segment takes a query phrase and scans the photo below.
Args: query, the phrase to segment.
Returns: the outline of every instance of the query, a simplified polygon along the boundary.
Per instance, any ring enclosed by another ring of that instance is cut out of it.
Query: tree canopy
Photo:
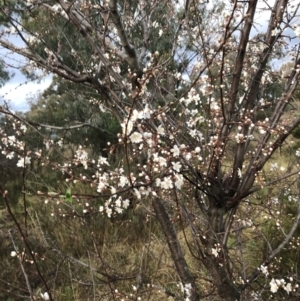
[[[71,249],[69,244],[62,250],[59,245],[60,231],[45,235],[44,225],[34,222],[41,234],[40,245],[42,253],[51,245],[49,263],[55,271],[62,270],[53,262],[68,261],[70,274],[85,268],[84,278],[88,277],[89,298],[108,300],[126,299],[139,300],[159,300],[157,291],[164,292],[163,300],[259,300],[299,298],[299,252],[298,227],[300,218],[299,169],[300,145],[292,136],[300,125],[298,92],[300,61],[299,2],[291,0],[259,1],[192,1],[60,0],[54,1],[33,0],[27,1],[4,1],[0,8],[1,31],[0,45],[28,60],[28,65],[21,70],[33,79],[37,72],[54,74],[53,84],[31,105],[30,113],[16,114],[4,106],[0,108],[5,124],[0,130],[3,159],[14,163],[23,172],[20,177],[25,223],[23,228],[10,206],[10,198],[15,198],[13,192],[0,184],[4,202],[23,240],[24,248],[23,254],[11,238],[25,282],[25,291],[32,301],[41,289],[40,297],[45,300],[61,300],[53,274],[34,252],[27,222],[27,204],[35,196],[35,208],[47,205],[56,221],[64,225],[67,216],[80,219],[75,228],[65,226],[66,242],[78,232],[87,245],[88,238],[81,231],[89,230],[90,248]],[[95,225],[105,221],[107,231],[129,245],[131,231],[135,236],[140,226],[143,234],[136,246],[138,259],[115,260],[113,251],[105,253],[105,246],[116,246],[116,241]],[[25,252],[35,269],[27,270],[23,262]],[[71,276],[69,284],[75,297],[74,286],[83,283]],[[155,248],[155,241],[167,243],[167,250]],[[34,287],[29,280],[35,278],[39,277]],[[160,264],[166,269],[166,276],[160,269]],[[138,226],[130,228],[129,221]],[[289,68],[281,68],[288,63]]]

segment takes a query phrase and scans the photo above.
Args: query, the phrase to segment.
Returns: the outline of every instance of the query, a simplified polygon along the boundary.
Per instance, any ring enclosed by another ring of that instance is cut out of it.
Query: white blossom
[[[107,160],[107,158],[100,156],[99,155],[98,163],[101,165],[105,165],[109,166],[110,165]]]
[[[235,135],[236,142],[239,143],[243,143],[245,140],[245,136],[242,134],[239,133]]]
[[[137,199],[141,199],[141,194],[138,189],[135,188],[134,191],[134,193],[137,198]]]
[[[46,293],[41,293],[41,296],[43,300],[50,300],[50,296],[49,296],[48,292],[44,292]]]
[[[86,170],[88,167],[88,154],[84,149],[83,151],[80,147],[76,152],[76,156],[78,160],[84,167]]]
[[[278,163],[271,163],[270,170],[270,171],[274,171],[278,170]]]
[[[25,133],[27,129],[26,125],[24,124],[23,123],[20,127],[21,130]]]
[[[111,218],[111,216],[113,212],[111,208],[110,207],[106,207],[106,213],[109,218]]]
[[[118,186],[123,187],[128,183],[128,181],[127,177],[123,176],[120,176],[119,181],[119,182]]]
[[[126,209],[129,207],[130,203],[129,199],[125,199],[123,202],[123,208]]]
[[[192,296],[192,287],[191,283],[188,283],[184,285],[183,288],[183,292],[185,295],[185,301],[190,301],[190,297]]]
[[[263,265],[261,265],[260,268],[261,271],[267,278],[269,274],[268,270],[268,267]]]
[[[20,158],[18,162],[17,161],[17,166],[23,168],[24,168],[26,164],[30,164],[31,162],[31,158],[27,156],[24,158]]]
[[[300,28],[298,25],[294,30],[295,34],[300,38]]]
[[[130,137],[131,142],[134,143],[138,143],[142,142],[142,137],[143,137],[141,133],[137,132],[134,132]]]
[[[220,106],[218,105],[216,101],[212,101],[210,104],[210,109],[213,111],[219,111],[220,110]]]
[[[270,286],[270,289],[272,293],[276,293],[277,292],[279,288],[277,284],[277,283],[273,277],[270,283],[269,282]]]
[[[160,156],[157,155],[159,154],[153,154],[153,161],[159,164],[161,167],[166,166],[167,166],[167,162],[166,159]]]
[[[128,136],[131,132],[133,128],[133,122],[129,120],[127,121],[126,122],[121,124],[121,126],[123,130],[123,134],[127,135]]]
[[[173,168],[175,171],[180,172],[180,170],[182,166],[180,163],[181,162],[172,162]]]
[[[176,179],[175,184],[174,182],[176,188],[180,190],[182,187],[184,183],[184,179],[182,175],[178,174],[176,175]]]
[[[292,288],[291,283],[286,284],[288,285],[283,286],[283,289],[289,294],[291,291],[292,293]]]
[[[152,24],[153,28],[157,28],[159,25],[157,21],[154,21]]]
[[[7,154],[6,157],[6,158],[11,159],[14,157],[14,152],[11,152]]]
[[[214,248],[212,248],[212,254],[216,257],[218,257],[219,253],[218,255],[218,250]]]
[[[280,32],[279,29],[276,28],[272,30],[271,35],[274,36],[278,36],[276,35]]]
[[[171,151],[175,157],[179,156],[180,152],[180,150],[177,145],[174,145],[172,149],[171,150]]]
[[[115,207],[115,211],[119,214],[122,214],[124,209],[120,207]]]
[[[162,136],[164,136],[165,132],[163,127],[164,126],[160,125],[159,126],[157,129],[157,133]]]
[[[168,189],[174,188],[173,187],[173,183],[170,177],[165,177],[163,180],[162,182],[161,180],[160,187],[167,190]]]
[[[57,142],[57,143],[59,147],[62,147],[63,145],[63,140],[62,139]]]

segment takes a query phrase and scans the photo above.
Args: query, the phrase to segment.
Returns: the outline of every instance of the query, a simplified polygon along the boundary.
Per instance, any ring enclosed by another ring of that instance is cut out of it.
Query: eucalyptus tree
[[[108,158],[100,155],[96,163],[82,147],[62,165],[47,161],[41,152],[26,152],[16,137],[8,139],[3,130],[2,148],[15,148],[24,169],[27,162],[38,158],[66,175],[66,180],[94,187],[94,197],[105,199],[97,211],[109,217],[117,216],[136,204],[147,207],[151,219],[157,220],[165,237],[183,294],[164,291],[171,296],[188,300],[211,298],[226,300],[264,299],[275,293],[298,296],[296,265],[279,277],[275,268],[281,265],[277,257],[290,243],[295,247],[295,234],[300,217],[297,157],[300,152],[291,146],[290,135],[300,122],[293,95],[298,85],[300,68],[299,45],[300,28],[296,23],[299,13],[299,2],[286,0],[264,1],[146,1],[54,1],[30,0],[22,11],[14,12],[20,5],[17,1],[13,7],[1,7],[1,15],[9,24],[1,34],[0,45],[28,59],[28,67],[53,73],[57,76],[95,91],[98,106],[113,116],[122,128],[118,136],[118,142],[107,146],[112,150],[120,148],[124,154],[117,164],[111,164]],[[280,49],[293,66],[283,79],[278,71],[280,66],[270,67],[278,55]],[[250,262],[251,251],[249,237],[266,249],[260,257]],[[1,113],[22,124],[26,122],[4,107]],[[277,80],[283,84],[273,96],[266,91]],[[145,291],[142,286],[136,284],[132,298],[140,298]],[[272,239],[263,229],[262,224],[270,224],[277,239]],[[293,220],[284,223],[279,216],[289,210]],[[9,38],[16,34],[24,45],[14,44]],[[38,129],[43,125],[27,122],[28,126]],[[51,288],[45,282],[47,293],[52,301]],[[81,174],[72,171],[82,165]],[[283,153],[286,160],[277,162]],[[83,99],[84,107],[90,99]],[[112,298],[117,298],[115,294],[111,289]],[[56,149],[61,146],[52,142]],[[184,239],[178,237],[183,231]]]

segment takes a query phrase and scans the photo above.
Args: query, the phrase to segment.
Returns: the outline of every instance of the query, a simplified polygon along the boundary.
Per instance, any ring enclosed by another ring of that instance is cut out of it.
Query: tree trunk
[[[174,227],[169,217],[161,200],[156,198],[152,203],[156,216],[161,226],[169,247],[170,252],[182,285],[184,289],[184,296],[187,300],[192,301],[196,301],[200,300],[195,283],[194,277],[190,271],[182,252],[180,244],[178,240],[176,232]]]
[[[209,228],[206,237],[207,237],[206,244],[206,256],[203,262],[207,270],[210,274],[213,282],[218,291],[218,295],[224,300],[236,301],[240,300],[240,292],[233,282],[231,277],[230,266],[228,259],[227,246],[222,246],[222,242],[221,238],[224,233],[224,225],[223,218],[226,213],[225,207],[221,207],[211,204],[208,210],[208,226]],[[216,249],[218,245],[220,248],[217,257],[212,253],[212,249]]]

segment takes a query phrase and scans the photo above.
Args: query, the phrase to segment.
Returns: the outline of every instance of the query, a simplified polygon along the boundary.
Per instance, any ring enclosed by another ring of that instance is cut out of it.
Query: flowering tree
[[[148,209],[150,217],[157,220],[165,237],[184,300],[198,300],[214,295],[223,300],[259,299],[277,293],[290,295],[298,293],[297,274],[293,271],[279,278],[275,273],[276,257],[289,244],[296,244],[295,234],[300,217],[297,156],[299,151],[291,146],[290,136],[300,123],[300,118],[297,112],[298,104],[293,97],[298,85],[300,68],[299,47],[300,27],[296,25],[300,5],[297,1],[277,0],[270,2],[254,0],[244,1],[181,1],[81,1],[54,1],[32,0],[27,2],[9,1],[1,9],[2,17],[8,25],[1,30],[0,45],[5,48],[26,58],[28,64],[21,67],[32,76],[49,72],[67,81],[82,85],[91,92],[81,102],[94,108],[95,115],[107,112],[121,125],[117,144],[108,143],[106,151],[110,155],[92,158],[83,142],[70,159],[62,152],[63,139],[44,139],[46,149],[54,149],[62,154],[58,161],[50,160],[42,150],[28,149],[21,138],[28,130],[40,133],[42,128],[61,130],[69,130],[92,125],[87,122],[71,122],[68,126],[27,121],[3,106],[1,111],[11,123],[16,133],[11,136],[1,129],[3,154],[17,159],[17,166],[24,169],[36,160],[64,175],[66,181],[94,189],[88,198],[104,200],[100,206],[86,209],[112,218],[124,213],[138,203]],[[250,249],[247,237],[257,238],[267,248],[253,266],[248,266],[247,255]],[[277,240],[271,240],[261,226],[266,223],[273,225]],[[288,146],[291,159],[282,163],[276,161]],[[279,215],[285,213],[289,207],[293,220],[284,224]],[[283,74],[279,70],[284,61],[292,62],[292,67]],[[52,301],[51,289],[44,280],[48,298]],[[52,199],[60,198],[61,192],[46,195]],[[75,197],[69,189],[66,194],[67,201]],[[132,298],[139,298],[139,283]],[[83,198],[87,195],[77,193],[76,198]],[[5,188],[1,188],[6,201]]]

